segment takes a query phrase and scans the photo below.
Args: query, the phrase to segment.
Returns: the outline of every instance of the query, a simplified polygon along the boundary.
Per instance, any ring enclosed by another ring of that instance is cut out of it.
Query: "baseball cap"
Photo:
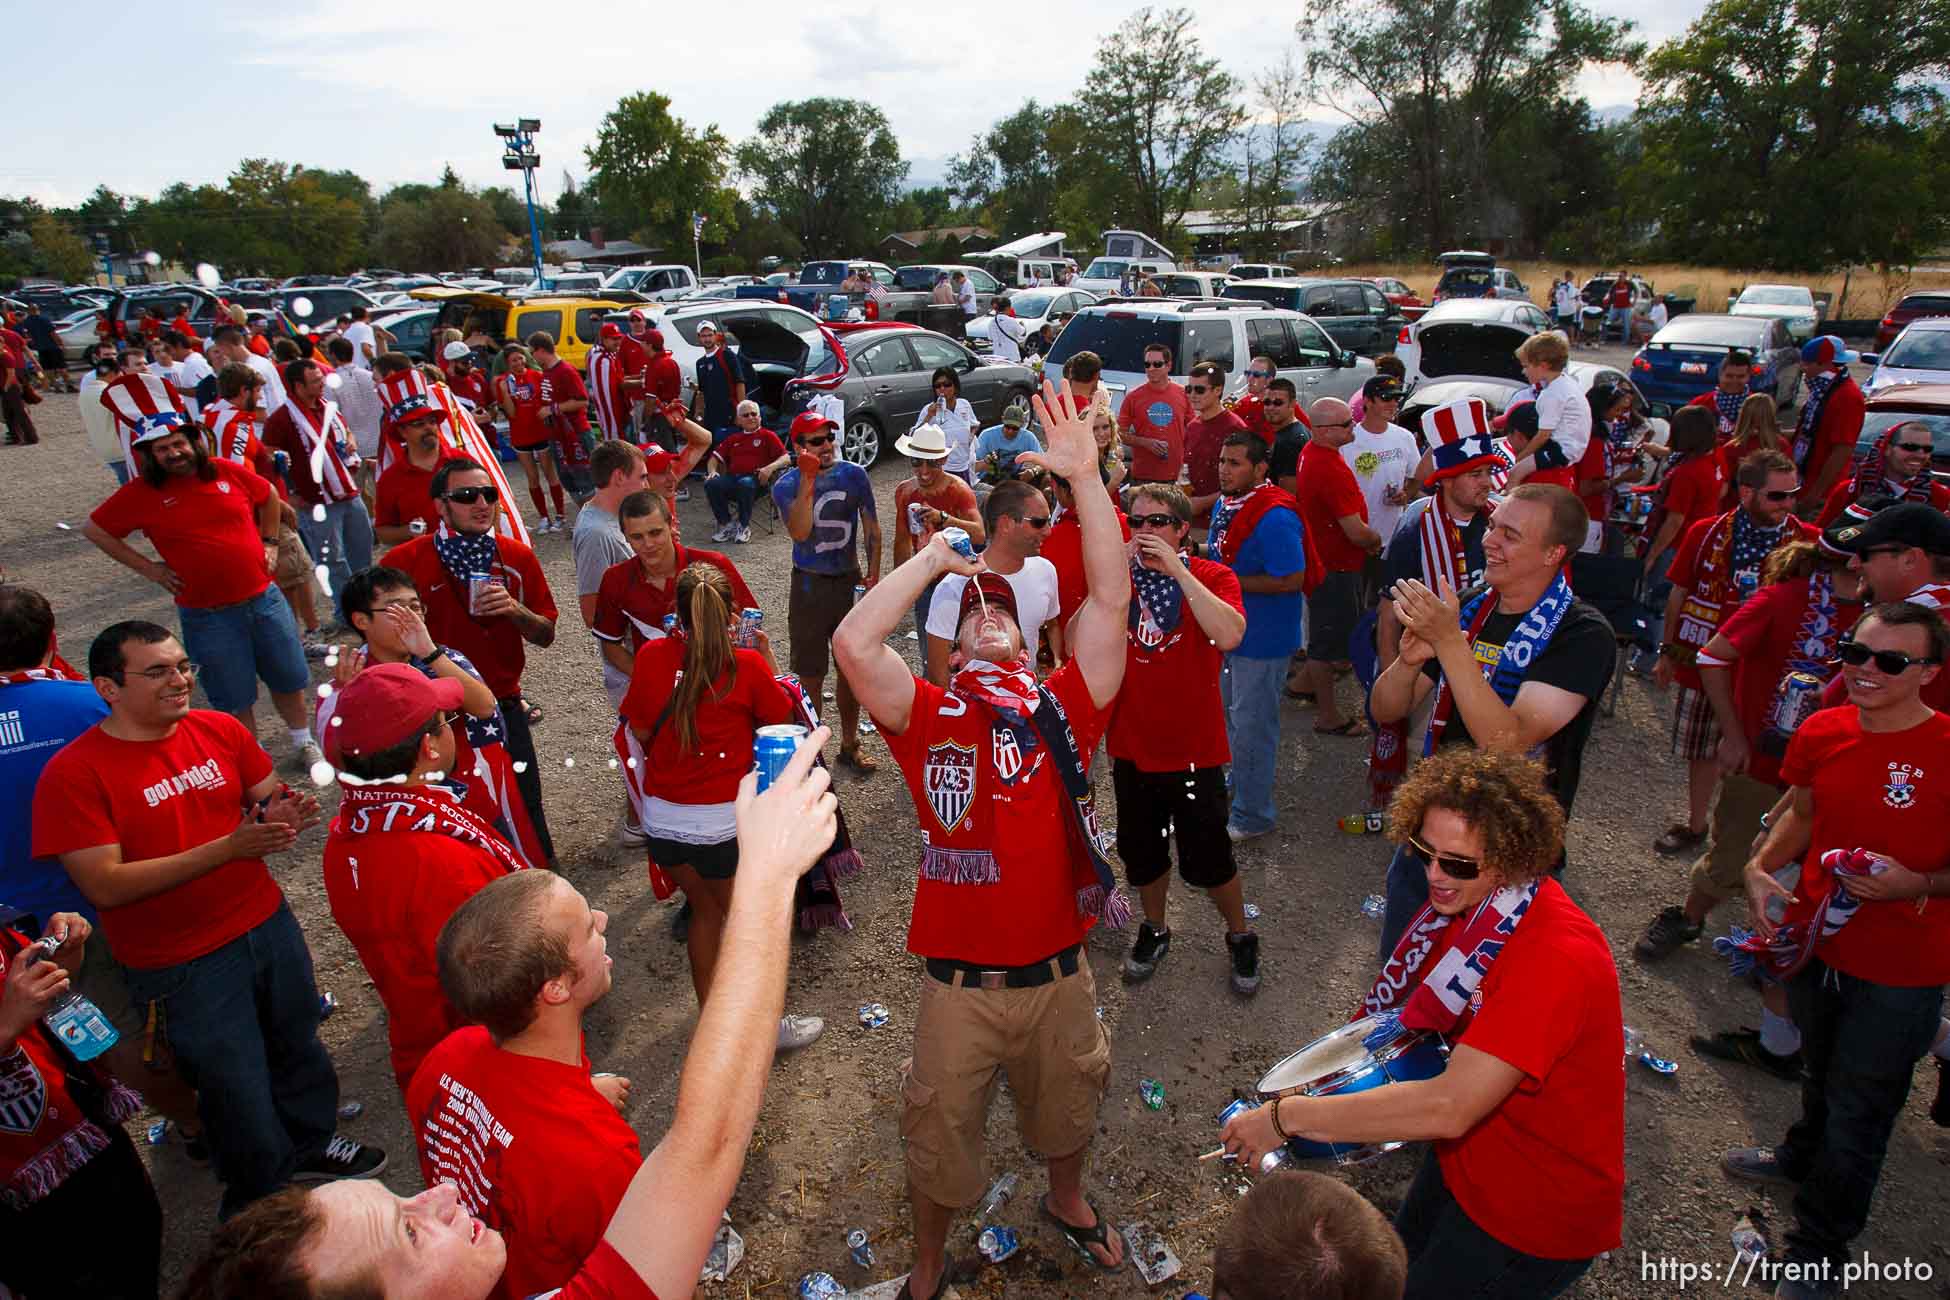
[[[795,417],[789,428],[789,434],[795,441],[809,434],[816,433],[826,428],[839,428],[837,423],[815,411],[807,410]]]
[[[599,339],[620,339],[623,333],[620,327],[611,321],[601,324],[599,331]]]
[[[1833,335],[1822,335],[1811,338],[1802,347],[1800,355],[1801,362],[1829,365],[1839,365],[1858,360],[1858,354],[1846,348],[1843,339]]]
[[[644,448],[644,456],[647,472],[653,475],[665,473],[671,469],[677,458],[677,453],[668,450]]]
[[[1404,390],[1400,382],[1392,376],[1378,375],[1367,380],[1362,387],[1363,400],[1398,400],[1403,396]]]
[[[707,330],[716,332],[717,328],[714,322],[708,319],[697,322],[696,331],[700,333]]]
[[[442,354],[444,360],[453,361],[471,358],[472,351],[465,342],[455,341],[446,345]]]
[[[1900,502],[1875,512],[1865,523],[1853,524],[1844,519],[1822,537],[1830,549],[1857,555],[1875,547],[1892,545],[1919,549],[1932,556],[1950,556],[1950,517],[1930,505],[1920,502]]]
[[[335,765],[347,757],[369,756],[400,744],[424,727],[435,714],[461,708],[464,688],[458,678],[428,677],[407,663],[388,663],[364,668],[338,694],[331,725],[326,728],[325,753]]]
[[[973,576],[963,588],[956,620],[957,626],[972,612],[981,608],[981,601],[984,596],[988,603],[1005,609],[1013,619],[1019,619],[1014,591],[1004,576],[987,570]]]
[[[1012,403],[1003,410],[1001,418],[1001,423],[1006,426],[1023,427],[1028,423],[1028,410],[1020,403]]]
[[[1492,428],[1503,432],[1519,434],[1527,438],[1535,436],[1539,430],[1538,414],[1535,402],[1525,401],[1512,406],[1492,421]]]

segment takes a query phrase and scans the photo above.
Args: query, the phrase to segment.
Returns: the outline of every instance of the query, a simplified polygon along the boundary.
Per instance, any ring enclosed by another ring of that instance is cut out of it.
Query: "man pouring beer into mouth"
[[[1426,1140],[1432,1144],[1394,1223],[1410,1255],[1405,1300],[1432,1300],[1459,1295],[1530,1300],[1559,1295],[1621,1239],[1623,1184],[1623,1032],[1617,975],[1604,935],[1548,873],[1561,844],[1565,814],[1546,788],[1542,766],[1512,755],[1448,746],[1418,764],[1389,806],[1389,834],[1426,872],[1430,896],[1383,968],[1363,1008],[1377,1023],[1365,1041],[1374,1048],[1407,1033],[1439,1033],[1451,1046],[1446,1069],[1434,1078],[1341,1095],[1287,1095],[1234,1117],[1224,1129],[1225,1148],[1250,1168],[1293,1137],[1352,1144]]]

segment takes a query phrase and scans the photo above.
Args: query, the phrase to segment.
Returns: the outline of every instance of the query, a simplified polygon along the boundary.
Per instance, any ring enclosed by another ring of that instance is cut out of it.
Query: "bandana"
[[[1748,397],[1747,393],[1727,393],[1717,388],[1712,393],[1713,405],[1717,415],[1718,431],[1723,435],[1730,435],[1737,426],[1740,413]]]
[[[1130,565],[1134,594],[1128,613],[1128,629],[1133,639],[1148,647],[1161,645],[1177,628],[1183,612],[1183,592],[1176,580],[1167,574],[1145,567],[1141,560],[1134,558]]]
[[[1229,566],[1236,568],[1239,553],[1264,516],[1274,509],[1287,509],[1299,517],[1297,504],[1291,495],[1274,483],[1264,482],[1241,496],[1221,495],[1215,503],[1208,533],[1208,553]],[[1324,576],[1324,567],[1316,549],[1308,538],[1303,546],[1307,567],[1302,589],[1304,593],[1312,593]],[[1305,538],[1305,525],[1302,519],[1301,526]]]
[[[334,829],[349,836],[411,831],[443,834],[488,853],[507,874],[527,866],[498,832],[463,804],[451,790],[437,786],[410,786],[385,783],[368,785],[341,783],[340,805]]]
[[[1497,696],[1507,706],[1513,705],[1529,666],[1545,650],[1575,598],[1561,569],[1544,594],[1512,631],[1493,665],[1483,664],[1485,675]],[[1472,649],[1485,624],[1500,602],[1500,595],[1488,587],[1460,610],[1460,620]],[[1454,709],[1453,695],[1445,678],[1439,680],[1422,751],[1425,757],[1433,753]]]
[[[1846,370],[1831,370],[1808,380],[1805,403],[1796,426],[1796,434],[1791,454],[1799,471],[1805,476],[1808,470],[1806,460],[1812,448],[1826,402],[1837,382],[1846,376]]]
[[[462,534],[453,530],[443,520],[432,536],[432,544],[444,567],[459,582],[465,584],[473,575],[490,573],[498,559],[498,544],[494,533]]]
[[[360,495],[351,468],[360,462],[335,402],[325,401],[317,420],[288,396],[285,405],[306,453],[313,477],[326,501],[337,502],[348,500]]]
[[[1866,877],[1886,871],[1888,862],[1865,848],[1825,851],[1820,860],[1829,877],[1828,888],[1818,900],[1805,896],[1788,905],[1787,912],[1771,941],[1746,927],[1732,926],[1729,935],[1714,939],[1714,950],[1729,961],[1730,975],[1741,980],[1757,972],[1767,982],[1784,983],[1802,970],[1821,944],[1837,935],[1864,902],[1841,886],[1841,876]]]
[[[1889,495],[1899,500],[1931,504],[1933,497],[1933,476],[1928,466],[1912,478],[1904,480],[1893,477],[1889,463],[1890,446],[1902,425],[1898,424],[1885,431],[1857,463],[1847,486],[1847,500],[1853,502],[1871,496]]]
[[[1426,903],[1402,936],[1363,1002],[1361,1013],[1380,1017],[1380,1024],[1363,1040],[1372,1050],[1412,1031],[1451,1034],[1474,1014],[1473,999],[1482,981],[1534,901],[1542,881],[1533,881],[1521,886],[1506,886],[1493,891],[1464,917],[1443,916]],[[1432,969],[1424,969],[1444,932],[1457,924],[1460,928]]]

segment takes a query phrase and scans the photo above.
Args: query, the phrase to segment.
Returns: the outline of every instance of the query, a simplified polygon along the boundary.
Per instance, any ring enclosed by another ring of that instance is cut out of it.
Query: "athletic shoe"
[[[675,500],[679,502],[688,502],[691,498],[691,494],[690,490],[686,485],[678,488],[675,494]]]
[[[301,636],[301,642],[305,657],[309,660],[323,660],[327,658],[332,647],[315,632],[303,632]]]
[[[1259,941],[1256,933],[1249,932],[1244,934],[1227,934],[1226,939],[1232,966],[1231,985],[1235,992],[1248,996],[1255,994],[1260,984],[1259,963]]]
[[[1803,1057],[1799,1050],[1784,1055],[1772,1052],[1761,1044],[1759,1030],[1741,1029],[1708,1036],[1694,1036],[1689,1040],[1694,1051],[1710,1058],[1753,1066],[1785,1082],[1799,1082],[1802,1073]]]
[[[747,544],[751,542],[752,532],[750,526],[741,524],[736,529],[733,539],[736,543]]]
[[[363,1179],[375,1177],[387,1168],[387,1157],[382,1149],[362,1144],[339,1134],[333,1137],[322,1154],[301,1164],[291,1176],[294,1182],[324,1182],[345,1179]]]
[[[1169,928],[1159,929],[1146,920],[1141,922],[1138,934],[1123,965],[1123,977],[1127,983],[1142,982],[1150,977],[1168,954],[1170,945]]]
[[[1229,823],[1227,827],[1227,833],[1230,840],[1235,844],[1243,843],[1263,836],[1270,833],[1273,828],[1269,827],[1261,830],[1253,831],[1244,830],[1234,825]]]
[[[1668,906],[1657,915],[1635,946],[1635,952],[1643,960],[1654,961],[1664,958],[1685,944],[1697,941],[1703,930],[1703,925],[1690,921],[1681,906]]]
[[[1723,1154],[1721,1163],[1723,1171],[1734,1178],[1759,1184],[1786,1187],[1798,1187],[1798,1181],[1784,1173],[1778,1162],[1775,1148],[1745,1147],[1732,1149]]]
[[[823,1033],[824,1023],[821,1017],[788,1014],[780,1018],[777,1041],[777,1050],[784,1051],[802,1048],[812,1043]]]
[[[711,540],[720,543],[728,541],[736,534],[737,527],[734,523],[726,522],[718,527],[711,535]]]
[[[324,756],[316,740],[308,741],[297,749],[286,761],[287,770],[308,775],[316,765],[325,762]]]

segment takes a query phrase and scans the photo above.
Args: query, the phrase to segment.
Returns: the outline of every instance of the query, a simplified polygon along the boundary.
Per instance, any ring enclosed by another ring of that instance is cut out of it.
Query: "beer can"
[[[486,571],[477,571],[469,574],[468,581],[468,608],[470,614],[480,614],[479,606],[482,595],[490,588],[503,584],[503,580]]]
[[[1756,593],[1759,583],[1759,574],[1755,569],[1739,570],[1734,576],[1736,589],[1741,600],[1748,599]]]
[[[945,538],[952,549],[967,559],[973,560],[976,553],[971,539],[967,531],[955,526],[942,529],[939,535]]]
[[[661,630],[666,637],[675,637],[679,634],[680,622],[678,615],[674,612],[665,614],[661,621]]]
[[[863,584],[856,584],[853,588],[853,603],[856,604],[864,597],[867,591],[867,587]]]
[[[1781,692],[1772,717],[1768,720],[1771,729],[1785,736],[1792,736],[1807,718],[1818,709],[1824,684],[1817,675],[1803,671],[1791,672],[1783,679]]]
[[[740,611],[739,622],[738,645],[748,648],[757,647],[757,633],[762,629],[763,616],[762,610],[755,608],[746,608]]]
[[[758,792],[766,790],[791,759],[801,741],[808,733],[805,727],[792,724],[775,724],[759,728],[755,735],[753,748],[755,769],[758,775]]]
[[[919,501],[910,501],[907,507],[908,527],[911,534],[918,537],[926,531],[926,515],[929,507]]]

